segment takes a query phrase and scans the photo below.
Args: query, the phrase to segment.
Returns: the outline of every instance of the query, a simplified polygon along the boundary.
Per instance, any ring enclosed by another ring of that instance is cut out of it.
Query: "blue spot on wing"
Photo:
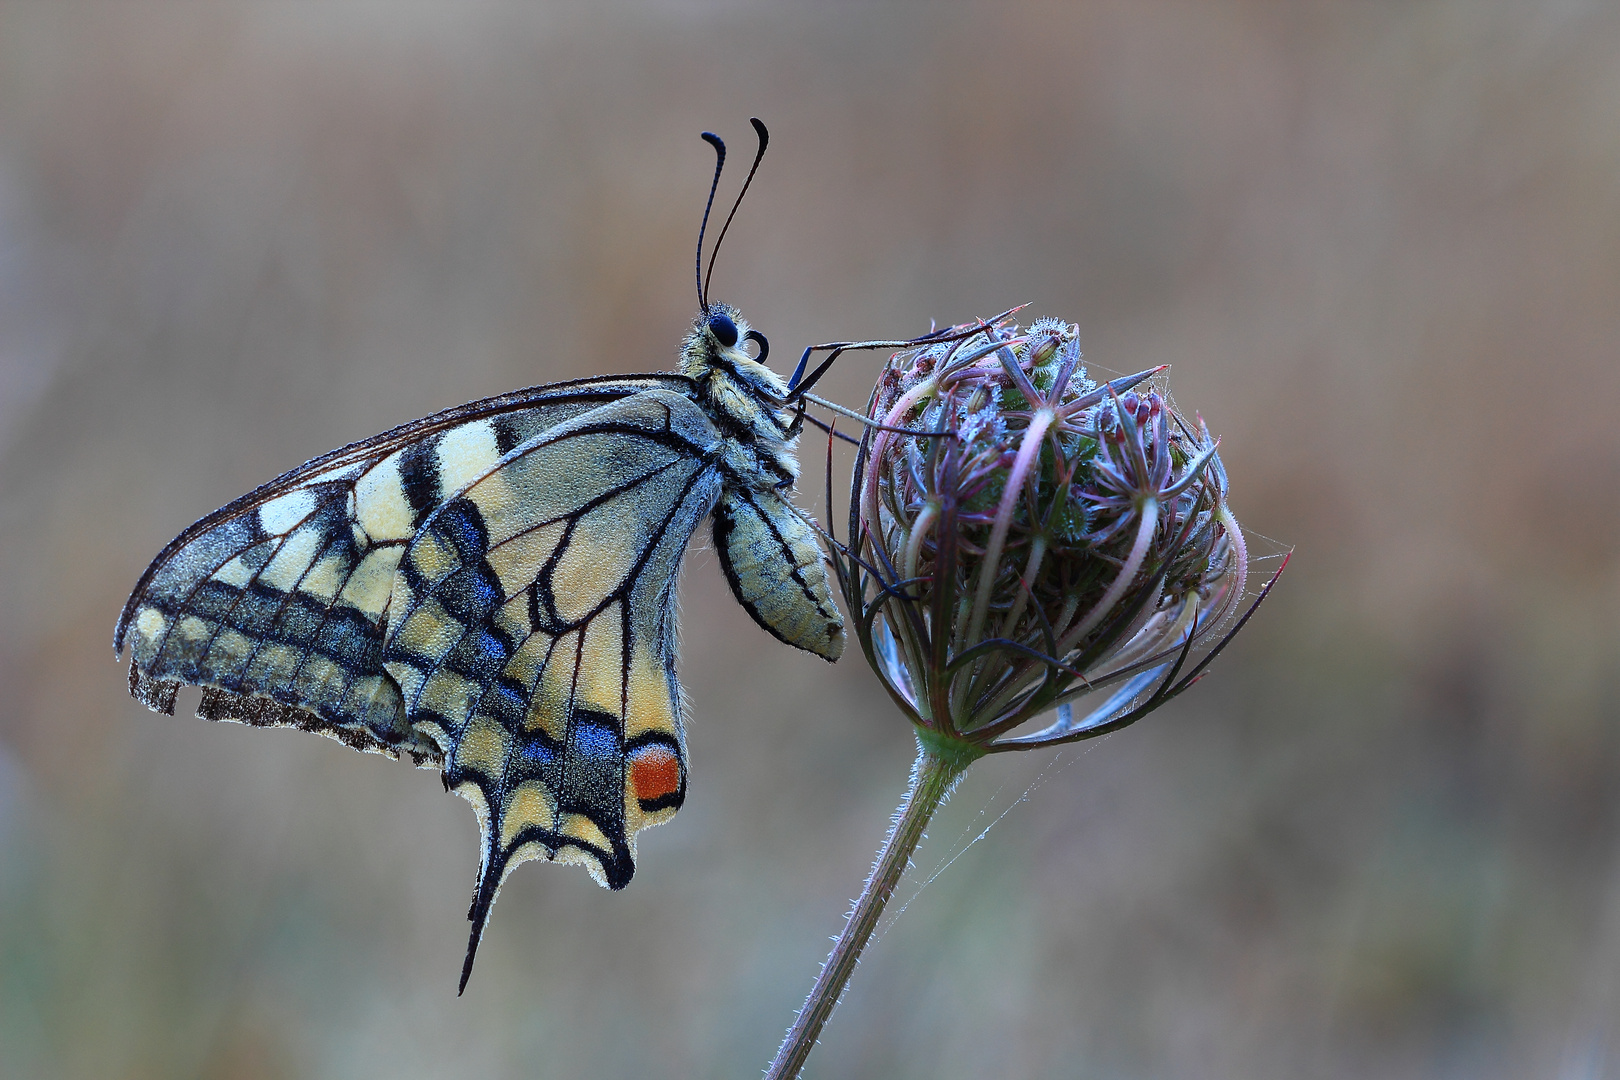
[[[554,764],[559,758],[558,751],[538,738],[522,738],[518,744],[518,767],[541,768]]]
[[[505,641],[485,627],[475,627],[467,632],[452,650],[447,658],[447,664],[454,670],[481,684],[487,683],[499,674],[507,662],[510,651]]]
[[[620,743],[617,733],[610,727],[591,720],[580,720],[575,726],[571,736],[572,748],[575,754],[588,759],[617,759],[620,755]]]
[[[509,678],[500,678],[487,688],[480,702],[480,707],[508,730],[515,732],[521,731],[526,717],[528,701],[528,694],[520,684]]]
[[[616,851],[622,842],[624,827],[623,814],[624,790],[622,745],[616,727],[617,718],[598,709],[582,708],[573,717],[555,791],[561,811],[583,813],[592,819],[615,844]]]
[[[433,587],[433,594],[449,615],[465,624],[472,624],[483,621],[504,601],[498,579],[493,571],[481,558],[454,572]]]
[[[530,780],[539,780],[554,794],[559,790],[562,771],[562,747],[543,732],[537,731],[519,732],[514,742],[514,752],[508,765],[507,782],[513,785]]]
[[[462,497],[446,503],[434,516],[433,529],[454,547],[464,564],[475,565],[481,561],[488,548],[488,534],[480,512],[475,504],[469,499]]]

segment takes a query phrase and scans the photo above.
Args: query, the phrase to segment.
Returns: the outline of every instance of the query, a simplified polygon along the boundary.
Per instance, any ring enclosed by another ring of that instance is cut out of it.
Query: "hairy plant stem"
[[[935,739],[919,739],[919,750],[907,792],[895,814],[891,828],[858,899],[811,992],[767,1072],[766,1080],[792,1080],[797,1077],[844,991],[853,971],[931,818],[945,800],[960,775],[980,752],[952,740]]]

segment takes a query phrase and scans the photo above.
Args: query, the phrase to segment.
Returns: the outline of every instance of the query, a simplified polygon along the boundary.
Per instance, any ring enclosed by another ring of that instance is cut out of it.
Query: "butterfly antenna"
[[[468,916],[472,924],[468,946],[458,989],[458,997],[463,993],[468,982],[482,934],[504,871],[504,860],[497,857],[492,837],[484,859],[478,884]]]
[[[726,148],[722,139],[713,133],[705,131],[700,136],[715,149],[717,160],[711,187],[700,228],[696,257],[696,273],[698,296],[701,310],[707,315],[709,309],[706,297],[706,285],[702,264],[702,254],[704,235],[726,156]]]
[[[755,158],[745,181],[723,226],[711,255],[708,271],[703,280],[700,293],[704,301],[704,309],[707,310],[707,291],[718,252],[731,223],[767,149],[769,138],[768,130],[761,120],[756,117],[749,119],[758,137],[758,148]]]

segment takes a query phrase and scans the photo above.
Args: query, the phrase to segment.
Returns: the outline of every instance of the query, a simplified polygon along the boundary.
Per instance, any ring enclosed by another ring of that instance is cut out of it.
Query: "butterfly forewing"
[[[279,478],[193,525],[159,554],[138,583],[119,621],[114,646],[131,646],[131,689],[147,704],[168,712],[179,682],[204,686],[201,716],[259,724],[292,725],[324,732],[361,749],[410,754],[419,762],[438,761],[439,747],[410,729],[397,688],[381,667],[384,620],[398,561],[420,520],[483,465],[544,430],[612,401],[653,388],[684,385],[676,375],[557,383],[460,406],[325,455]]]

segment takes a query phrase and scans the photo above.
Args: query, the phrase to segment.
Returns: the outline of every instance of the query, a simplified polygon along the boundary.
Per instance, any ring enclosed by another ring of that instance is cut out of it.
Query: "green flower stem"
[[[964,770],[982,752],[953,741],[947,746],[937,737],[926,741],[920,738],[918,756],[913,767],[909,789],[895,814],[893,825],[843,931],[821,971],[812,990],[766,1074],[768,1080],[790,1080],[797,1077],[843,993],[857,963],[928,824]]]

